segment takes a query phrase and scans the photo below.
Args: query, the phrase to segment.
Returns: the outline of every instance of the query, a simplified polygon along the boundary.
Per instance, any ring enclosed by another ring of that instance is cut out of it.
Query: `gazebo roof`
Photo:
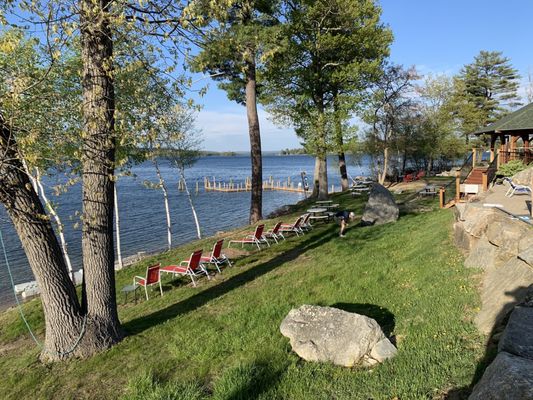
[[[491,124],[473,133],[474,135],[478,135],[488,133],[503,133],[506,131],[518,131],[531,130],[533,133],[533,102],[527,105]]]

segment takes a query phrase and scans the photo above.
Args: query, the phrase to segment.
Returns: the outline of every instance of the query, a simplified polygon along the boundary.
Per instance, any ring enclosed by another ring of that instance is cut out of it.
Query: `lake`
[[[146,187],[145,181],[158,182],[153,163],[146,162],[132,168],[133,175],[119,178],[117,184],[121,237],[122,258],[142,252],[165,251],[167,243],[166,221],[163,197],[161,190]],[[194,166],[186,170],[186,176],[198,214],[203,236],[207,237],[221,231],[246,225],[249,218],[250,192],[225,193],[221,192],[204,192],[203,187],[204,176],[221,181],[243,182],[251,173],[250,156],[238,155],[229,157],[213,156],[200,158]],[[81,230],[79,220],[81,209],[81,187],[79,183],[70,187],[66,193],[55,196],[53,186],[64,182],[65,176],[57,175],[43,178],[48,197],[54,204],[63,224],[69,252],[74,270],[82,269],[81,248]],[[169,198],[173,237],[173,247],[196,239],[196,229],[186,194],[177,190],[178,172],[166,160],[160,160],[161,172],[169,187]],[[315,158],[305,155],[281,156],[263,155],[263,177],[266,181],[271,175],[275,181],[286,181],[289,176],[295,184],[301,182],[300,173],[305,170],[311,184]],[[14,276],[15,284],[35,280],[14,229],[2,205],[0,209],[0,223],[6,246],[9,262]],[[267,215],[281,206],[296,203],[303,198],[304,194],[278,191],[264,191],[263,196],[263,216]],[[4,308],[15,303],[7,269],[3,256],[0,260],[0,307]],[[330,189],[333,184],[340,189],[340,178],[335,157],[328,157],[328,176]],[[348,172],[352,176],[369,174],[369,158],[364,158],[360,166],[348,161]],[[198,180],[200,190],[197,195],[194,189]]]

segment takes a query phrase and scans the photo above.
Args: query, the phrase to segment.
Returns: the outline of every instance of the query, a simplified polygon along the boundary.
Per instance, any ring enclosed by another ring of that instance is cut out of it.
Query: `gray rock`
[[[533,267],[533,244],[532,246],[522,251],[518,254],[518,258],[525,262],[530,266]]]
[[[391,193],[383,186],[377,183],[373,183],[365,209],[361,220],[363,224],[370,225],[379,225],[394,222],[398,219],[399,213],[399,209],[395,202]]]
[[[526,263],[515,257],[510,260],[500,267],[487,269],[484,275],[481,296],[482,305],[480,311],[476,316],[474,321],[479,330],[486,334],[490,333],[494,326],[517,304],[523,301],[526,297],[528,293],[528,288],[533,281],[533,269]]]
[[[533,399],[533,363],[529,360],[504,352],[500,352],[494,361],[486,370],[482,378],[474,388],[474,389],[468,400],[520,400]]]
[[[484,207],[480,204],[468,203],[463,212],[462,217],[464,220],[464,230],[471,235],[477,238],[481,238],[486,232],[488,227],[493,224],[494,221],[499,220],[506,220],[505,216],[500,212],[491,208]]]
[[[454,216],[456,221],[464,221],[464,214],[467,204],[468,203],[457,203],[453,208]]]
[[[283,335],[289,338],[293,350],[302,358],[308,361],[331,362],[338,365],[350,367],[367,359],[366,365],[370,365],[374,362],[369,360],[369,356],[377,343],[386,339],[378,323],[374,320],[368,317],[330,307],[324,307],[308,305],[304,305],[299,308],[291,310],[281,324],[280,330]],[[383,357],[392,354],[392,350],[384,344],[380,344],[380,348],[375,351]]]
[[[527,185],[529,186],[533,180],[533,167],[530,167],[516,174],[512,177],[513,182],[518,184]]]
[[[521,221],[515,220],[508,218],[503,218],[505,219],[492,221],[486,232],[487,239],[493,244],[516,256],[519,252],[519,243],[524,236],[531,234],[531,229],[528,225]]]
[[[397,354],[397,350],[395,346],[388,340],[390,339],[385,338],[380,341],[375,345],[371,351],[370,356],[373,359],[379,362],[382,362],[387,359],[393,358]]]
[[[479,268],[486,269],[498,267],[504,264],[509,260],[514,257],[512,254],[508,253],[503,249],[490,243],[485,236],[483,238],[479,239],[475,245],[471,248],[470,252],[466,258],[464,263],[465,267],[472,268]]]
[[[522,307],[518,306],[512,312],[507,326],[499,343],[498,351],[503,351],[518,356],[529,359],[533,361],[533,307]]]
[[[454,241],[456,245],[461,249],[469,252],[471,248],[475,247],[479,239],[476,237],[471,235],[465,230],[463,221],[453,223]]]
[[[519,252],[521,252],[530,248],[533,247],[533,228],[531,231],[527,233],[520,239],[519,244]]]

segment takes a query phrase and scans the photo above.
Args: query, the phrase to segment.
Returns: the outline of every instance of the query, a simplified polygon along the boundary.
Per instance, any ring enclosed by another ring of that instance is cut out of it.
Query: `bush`
[[[527,168],[527,165],[525,164],[520,160],[512,160],[505,164],[501,165],[497,172],[498,175],[501,175],[507,177],[511,177],[518,173],[519,172]]]

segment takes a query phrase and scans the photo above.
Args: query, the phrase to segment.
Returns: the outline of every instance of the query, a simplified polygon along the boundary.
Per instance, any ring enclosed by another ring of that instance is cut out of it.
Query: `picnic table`
[[[329,214],[327,214],[328,209],[325,207],[317,207],[315,208],[311,208],[306,211],[311,214],[310,219],[314,221],[319,220],[326,221],[330,219],[331,218]]]
[[[418,192],[419,195],[424,196],[436,196],[437,194],[437,186],[432,184],[428,185],[426,185],[422,190]]]

